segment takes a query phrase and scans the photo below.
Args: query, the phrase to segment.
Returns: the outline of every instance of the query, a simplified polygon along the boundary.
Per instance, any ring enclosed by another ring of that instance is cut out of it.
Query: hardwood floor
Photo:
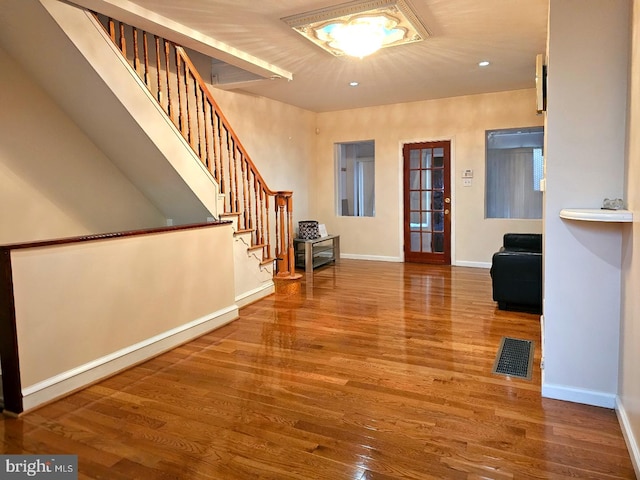
[[[81,479],[279,479],[376,480],[407,479],[625,479],[636,478],[613,410],[544,399],[540,396],[540,336],[538,315],[498,311],[492,301],[488,270],[347,260],[316,272],[312,283],[279,288],[278,293],[242,309],[239,320],[159,357],[17,419],[5,418],[0,423],[2,453],[77,453]],[[502,335],[535,341],[534,373],[531,382],[490,373]]]

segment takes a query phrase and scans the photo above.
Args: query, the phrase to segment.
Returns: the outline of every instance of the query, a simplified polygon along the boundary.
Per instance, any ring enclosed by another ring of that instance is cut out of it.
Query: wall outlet
[[[464,178],[463,181],[463,186],[468,187],[472,186],[472,179],[470,178]]]

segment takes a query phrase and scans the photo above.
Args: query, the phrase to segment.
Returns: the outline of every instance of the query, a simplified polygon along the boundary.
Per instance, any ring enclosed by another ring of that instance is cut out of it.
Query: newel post
[[[293,224],[293,201],[292,197],[293,193],[289,191],[282,191],[276,193],[276,222],[277,224],[276,233],[278,240],[277,265],[277,277],[282,278],[298,278],[302,275],[295,274],[295,258],[293,242],[294,229]]]

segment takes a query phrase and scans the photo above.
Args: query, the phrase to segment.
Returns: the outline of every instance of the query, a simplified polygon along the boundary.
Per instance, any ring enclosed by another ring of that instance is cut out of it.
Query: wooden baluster
[[[203,96],[203,106],[205,142],[206,148],[207,165],[208,169],[214,178],[216,178],[215,165],[215,156],[212,152],[212,141],[214,124],[211,109],[212,111],[211,105],[206,96]]]
[[[233,162],[234,153],[232,150],[232,141],[233,141],[230,137],[229,130],[225,127],[226,137],[227,151],[228,155],[229,187],[230,200],[231,210],[234,212],[238,212],[238,205],[236,199],[236,193],[237,193],[234,182],[234,160]]]
[[[196,145],[197,137],[197,125],[195,125],[193,113],[195,109],[197,114],[197,108],[194,109],[194,102],[196,102],[196,92],[191,81],[192,77],[191,73],[187,64],[184,60],[184,58],[181,54],[184,66],[184,74],[187,118],[187,139],[192,148],[199,157],[198,146]]]
[[[144,70],[144,76],[145,82],[149,90],[153,92],[149,71],[149,63],[148,46],[147,33],[143,30],[143,48]]]
[[[241,153],[235,146],[234,151],[234,159],[236,163],[239,170],[239,174],[237,171],[237,182],[236,186],[237,194],[238,209],[241,213],[242,224],[242,228],[246,230],[249,228],[247,222],[248,218],[246,209],[244,207],[244,200],[245,196],[244,187],[244,164]]]
[[[216,112],[217,122],[217,136],[219,145],[218,150],[220,166],[220,177],[221,193],[225,194],[225,210],[229,212],[231,211],[230,197],[226,194],[230,191],[226,188],[225,175],[224,152],[222,141],[223,136],[221,128],[221,119]]]
[[[191,83],[189,80],[191,79],[191,75],[189,71],[187,63],[183,60],[185,93],[186,122],[187,132],[187,140],[197,154],[196,148],[193,123],[192,114],[193,109],[191,104],[193,100],[194,96],[190,92],[190,87]]]
[[[245,228],[249,229],[253,229],[253,221],[251,213],[250,193],[249,174],[249,165],[246,159],[241,153],[242,186],[244,203],[245,219]]]
[[[281,257],[280,232],[280,224],[279,217],[280,209],[278,195],[273,197],[275,209],[274,224],[275,239],[274,248],[274,252],[276,259],[276,263],[278,271],[282,268],[280,267],[282,258]]]
[[[181,69],[181,58],[176,48],[175,59],[176,63],[177,85],[177,91],[178,113],[177,111],[178,119],[178,127],[182,134],[185,138],[187,137],[186,128],[184,105],[183,96],[182,78]]]
[[[221,153],[218,148],[219,126],[219,118],[215,110],[213,105],[211,105],[212,125],[212,136],[213,150],[215,169],[215,177],[220,185],[222,185],[221,158]],[[222,190],[221,193],[225,193]]]
[[[140,67],[139,51],[138,34],[138,29],[132,26],[133,36],[133,63],[134,69],[139,76],[141,76]]]
[[[261,195],[264,194],[264,201],[265,199],[264,208],[264,212],[266,212],[265,245],[266,243],[266,258],[272,258],[271,251],[272,253],[270,238],[271,240],[271,230],[270,226],[271,224],[269,212],[269,201],[270,197],[263,188],[261,191]]]
[[[158,87],[157,90],[157,100],[167,114],[168,114],[168,108],[163,105],[162,87],[161,76],[161,65],[160,44],[160,40],[158,36],[154,35],[155,50],[156,72],[156,79]]]
[[[260,230],[261,234],[261,240],[260,242],[263,246],[262,253],[263,251],[263,259],[270,258],[267,252],[268,240],[267,225],[265,221],[265,204],[264,191],[262,185],[260,181],[258,181],[259,214],[261,226]]]
[[[255,226],[256,232],[256,245],[264,245],[264,237],[262,234],[262,215],[260,201],[260,193],[258,189],[258,184],[259,184],[257,175],[252,171],[253,175],[253,205],[255,210],[256,218]],[[264,257],[264,250],[263,252],[262,252]]]
[[[241,168],[238,161],[238,150],[236,138],[232,136],[231,139],[233,147],[233,156],[234,178],[234,184],[236,207],[236,211],[241,211],[240,208],[241,205],[240,200],[240,192],[241,184],[239,178],[238,169]],[[246,225],[246,218],[243,219],[243,224]]]
[[[206,148],[204,131],[204,95],[199,85],[195,76],[193,78],[194,82],[196,109],[197,135],[198,153],[204,165],[208,167],[208,160],[206,154]]]
[[[108,21],[109,31],[110,38],[111,38],[113,43],[117,45],[115,27],[115,23],[113,19],[109,17]]]
[[[221,133],[220,138],[222,139],[220,148],[225,147],[221,152],[221,157],[226,173],[223,177],[227,186],[226,194],[228,196],[229,208],[230,213],[234,211],[233,202],[233,191],[231,179],[232,179],[231,159],[231,154],[229,146],[229,142],[228,133],[221,117],[220,122]]]
[[[198,84],[195,77],[193,79],[196,89],[196,110],[198,118],[198,150],[200,153],[200,157],[205,166],[209,169],[209,159],[207,156],[207,148],[205,127],[206,129],[205,118],[204,93]]]
[[[191,116],[192,108],[191,106],[192,102],[192,97],[190,89],[190,76],[186,62],[184,62],[184,59],[181,54],[181,58],[184,70],[183,71],[183,76],[185,100],[186,122],[187,140],[195,152],[196,148],[194,142],[193,134],[192,115]]]
[[[167,90],[167,106],[169,117],[173,121],[174,125],[178,126],[178,120],[176,117],[173,105],[174,100],[172,93],[170,71],[170,43],[165,40],[164,43],[165,65],[166,74]]]
[[[127,57],[126,41],[125,37],[125,33],[124,24],[121,22],[119,22],[120,38],[120,49],[125,57]]]

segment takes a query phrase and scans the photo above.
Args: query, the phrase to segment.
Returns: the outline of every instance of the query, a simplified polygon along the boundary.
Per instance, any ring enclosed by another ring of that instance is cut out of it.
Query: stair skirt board
[[[263,285],[257,288],[241,294],[236,297],[236,305],[241,308],[255,302],[272,294],[275,293],[275,285],[272,279]]]
[[[24,412],[30,410],[68,394],[147,360],[216,329],[238,318],[239,314],[237,305],[233,305],[133,345],[30,386],[22,389]]]

